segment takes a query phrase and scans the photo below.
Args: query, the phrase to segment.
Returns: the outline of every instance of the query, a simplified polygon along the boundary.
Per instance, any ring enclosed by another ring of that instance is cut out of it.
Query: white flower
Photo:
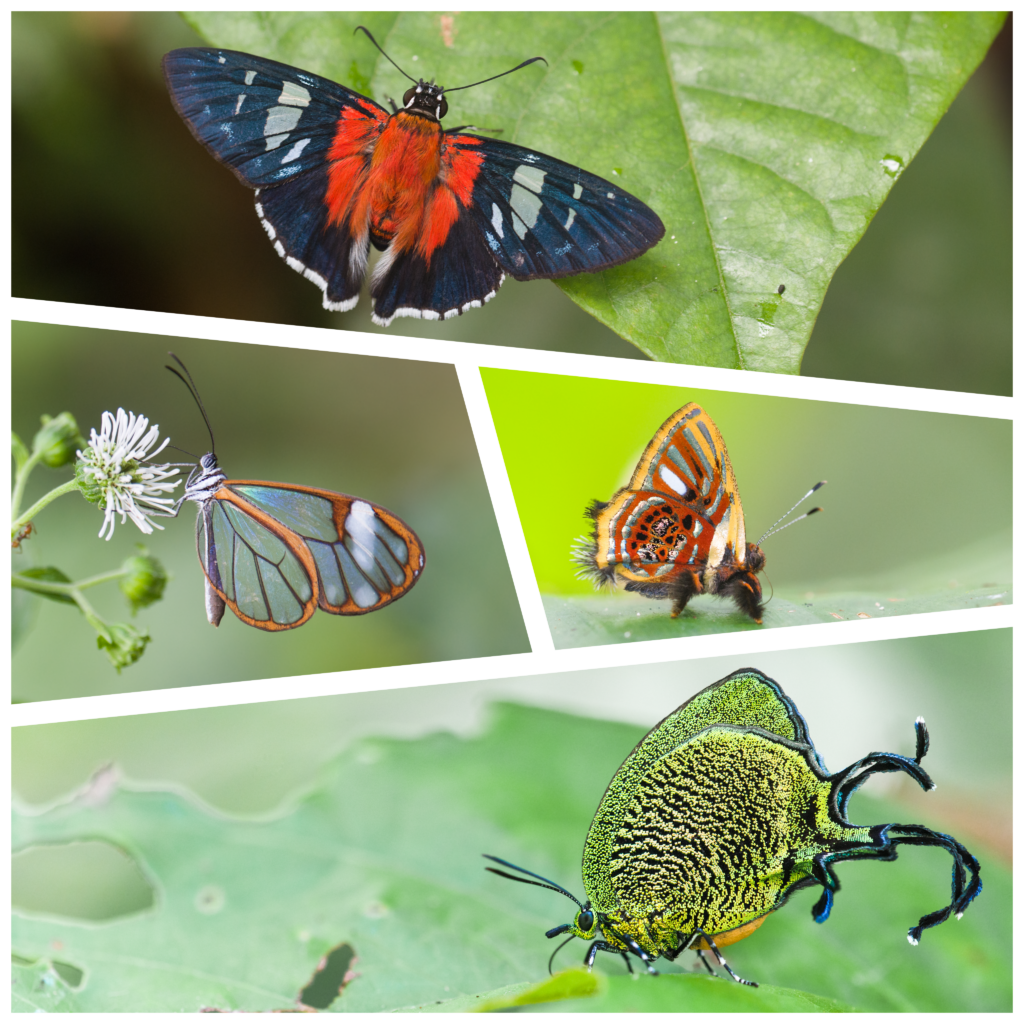
[[[171,514],[174,499],[166,496],[182,481],[170,479],[180,471],[168,464],[152,465],[147,461],[158,455],[170,441],[166,438],[153,452],[149,451],[159,438],[159,426],[149,427],[148,419],[118,408],[116,416],[107,411],[102,414],[102,426],[99,435],[93,428],[86,450],[77,452],[76,476],[83,495],[106,512],[99,536],[109,540],[113,535],[116,515],[120,514],[123,525],[129,517],[144,534],[163,527],[152,521],[151,516]]]

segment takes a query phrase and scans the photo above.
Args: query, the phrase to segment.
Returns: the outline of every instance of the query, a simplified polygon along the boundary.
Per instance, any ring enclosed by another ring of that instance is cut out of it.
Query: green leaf
[[[81,1009],[76,1000],[60,969],[67,974],[69,965],[53,963],[43,959],[29,961],[15,954],[12,958],[12,1011],[33,1013],[46,1012],[74,1012]]]
[[[1012,604],[1012,587],[992,585],[978,588],[947,588],[915,593],[901,590],[907,596],[892,598],[892,589],[869,592],[838,592],[814,595],[796,602],[775,595],[765,607],[762,626],[755,623],[730,601],[707,596],[694,598],[676,620],[670,617],[671,601],[655,601],[622,590],[591,597],[565,597],[541,595],[556,649],[771,628],[823,622],[885,618],[901,615]]]
[[[363,740],[339,757],[308,791],[273,817],[248,821],[214,813],[178,791],[119,789],[33,815],[15,813],[12,829],[16,849],[82,839],[105,841],[130,854],[157,892],[152,909],[103,923],[15,912],[13,946],[24,959],[45,957],[58,942],[62,957],[85,973],[75,997],[82,1011],[195,1011],[203,1007],[254,1010],[293,1008],[324,955],[346,942],[355,950],[354,976],[330,1009],[374,1011],[402,1008],[465,1009],[551,994],[579,996],[569,1008],[752,1008],[831,1009],[830,1001],[872,1010],[1009,1010],[1011,996],[1011,901],[1009,871],[980,850],[985,890],[961,919],[930,930],[916,949],[906,942],[906,928],[948,899],[950,863],[942,851],[905,849],[896,863],[851,862],[838,867],[843,886],[829,922],[819,927],[810,919],[814,891],[800,892],[755,934],[729,950],[734,969],[763,986],[753,994],[729,983],[690,977],[691,963],[664,964],[662,978],[630,982],[619,958],[600,953],[598,964],[607,981],[548,981],[544,969],[554,945],[542,933],[570,918],[576,908],[557,893],[514,884],[484,871],[483,852],[502,856],[580,892],[579,857],[587,827],[604,787],[644,729],[511,705],[498,705],[488,732],[470,741],[439,733],[415,741]],[[901,821],[901,812],[857,794],[851,813],[856,822]],[[555,970],[580,964],[586,946],[576,942],[557,956]],[[569,984],[594,985],[595,996],[586,996]]]
[[[33,567],[21,571],[19,575],[46,583],[69,584],[73,582],[65,573],[58,568],[51,566]],[[52,593],[38,593],[38,596],[51,600],[72,605],[76,603],[72,597],[66,594]]]
[[[483,1005],[475,1005],[464,999],[460,1005],[439,1005],[438,1010],[473,1009],[484,1012],[536,1005],[553,1012],[677,1012],[683,1008],[687,1012],[850,1012],[853,1008],[836,1001],[793,990],[764,985],[754,988],[738,985],[730,980],[697,975],[665,975],[654,978],[644,974],[610,977],[577,968],[557,973],[553,978],[518,992],[501,991],[476,998],[484,1000]]]
[[[399,65],[413,75],[459,84],[476,81],[541,53],[549,62],[460,94],[451,115],[459,121],[503,131],[503,139],[541,150],[614,181],[653,206],[666,225],[666,238],[652,251],[622,267],[557,282],[578,304],[657,360],[795,373],[833,273],[864,232],[891,188],[983,57],[1006,16],[1001,13],[839,13],[701,12],[622,13],[290,14],[193,13],[188,22],[215,45],[254,52],[314,71],[383,100],[404,93],[406,80],[352,28],[364,23]]]

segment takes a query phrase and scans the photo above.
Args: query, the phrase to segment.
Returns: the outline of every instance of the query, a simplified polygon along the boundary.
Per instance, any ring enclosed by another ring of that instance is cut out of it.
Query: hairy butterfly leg
[[[729,975],[736,982],[751,987],[759,987],[757,983],[744,979],[736,974],[727,963],[711,936],[699,929],[694,932],[690,942],[690,946],[696,940],[700,940],[704,942],[709,950],[713,953],[719,964]],[[700,949],[698,948],[698,954],[700,954]]]
[[[692,597],[702,594],[704,589],[697,574],[691,571],[685,571],[669,585],[669,595],[673,602],[670,618],[676,618],[681,614]]]
[[[717,592],[720,596],[732,598],[741,610],[752,618],[757,623],[761,625],[763,614],[762,591],[758,580],[754,572],[745,569],[737,572],[724,581],[719,583]]]
[[[634,973],[631,963],[627,954],[619,949],[602,940],[595,940],[589,947],[584,960],[584,965],[589,969],[593,968],[597,951],[605,951],[619,954],[623,959],[630,974]]]

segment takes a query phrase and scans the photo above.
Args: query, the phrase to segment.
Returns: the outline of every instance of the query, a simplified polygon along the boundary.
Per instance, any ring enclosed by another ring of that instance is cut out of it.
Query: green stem
[[[13,519],[15,514],[22,504],[22,499],[25,495],[25,488],[29,480],[29,475],[36,467],[43,456],[42,451],[32,453],[24,463],[17,467],[17,471],[14,475],[14,487],[10,496],[10,518]]]
[[[78,581],[70,585],[75,588],[81,590],[106,582],[116,580],[129,574],[125,569],[118,569],[92,577]]]
[[[78,481],[73,477],[66,483],[61,483],[59,487],[54,487],[49,494],[45,495],[34,505],[15,519],[11,518],[10,531],[11,538],[28,522],[32,522],[43,509],[62,495],[71,494],[72,490],[78,490]],[[22,497],[24,486],[19,488],[17,479],[14,483],[14,493],[11,497],[10,504],[12,517]]]
[[[109,642],[113,642],[106,623],[98,614],[78,588],[83,585],[90,586],[108,579],[117,578],[125,573],[117,572],[87,579],[78,583],[62,584],[33,579],[17,574],[12,574],[12,586],[37,593],[68,597],[73,600],[92,627]]]

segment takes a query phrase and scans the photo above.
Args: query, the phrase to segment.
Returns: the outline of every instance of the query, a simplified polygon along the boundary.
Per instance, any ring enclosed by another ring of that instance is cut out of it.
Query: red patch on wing
[[[480,140],[467,136],[454,136],[459,145],[449,145],[443,155],[441,175],[442,179],[464,206],[468,207],[472,201],[472,190],[484,160],[484,154],[461,148],[467,145],[480,145]]]
[[[444,184],[438,183],[430,199],[423,221],[422,227],[417,244],[417,253],[425,258],[428,268],[433,252],[445,242],[452,226],[457,220],[460,214],[458,203],[452,191]]]
[[[360,234],[355,228],[358,223],[366,223],[364,211],[354,209],[362,196],[376,145],[388,122],[388,115],[374,103],[360,102],[345,107],[335,125],[335,133],[328,156],[328,188],[324,201],[329,209],[329,224],[342,225],[349,221],[354,232]]]

